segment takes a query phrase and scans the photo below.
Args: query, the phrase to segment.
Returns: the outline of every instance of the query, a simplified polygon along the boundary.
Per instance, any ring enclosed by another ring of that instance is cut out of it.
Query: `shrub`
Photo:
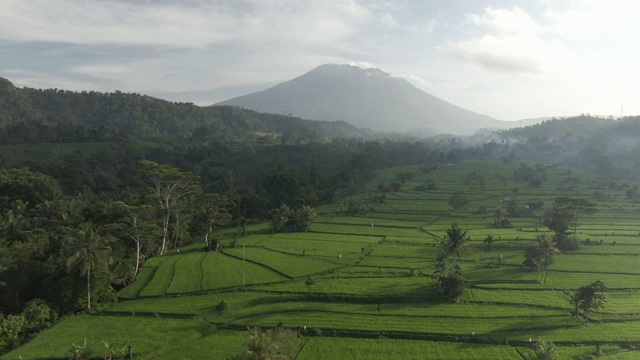
[[[463,294],[466,288],[466,284],[465,279],[458,275],[447,275],[449,276],[440,277],[437,284],[436,289],[436,297],[439,299],[450,302],[457,302],[458,298]]]

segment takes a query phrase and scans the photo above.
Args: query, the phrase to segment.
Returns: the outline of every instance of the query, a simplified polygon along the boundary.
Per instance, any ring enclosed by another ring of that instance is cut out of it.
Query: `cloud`
[[[379,67],[377,66],[372,63],[364,61],[353,61],[348,63],[350,64],[348,65],[359,67],[364,69],[377,68]]]
[[[139,44],[160,46],[199,47],[225,42],[255,40],[260,42],[307,41],[318,44],[339,40],[353,33],[357,24],[370,19],[371,13],[366,7],[350,0],[301,2],[292,0],[274,2],[263,0],[237,1],[144,2],[103,0],[35,0],[26,2],[21,0],[3,0],[0,15],[0,38],[5,40],[55,42],[82,44]]]
[[[557,46],[552,43],[548,43],[535,36],[529,35],[501,35],[487,35],[467,41],[449,42],[446,50],[454,56],[473,62],[491,70],[507,72],[538,74],[547,74],[554,71],[554,66],[549,60],[555,53],[563,51],[561,46]]]
[[[504,9],[494,9],[488,6],[482,14],[471,14],[466,16],[466,24],[481,32],[482,36],[475,36],[468,40],[449,41],[441,49],[456,57],[475,63],[487,69],[495,71],[542,75],[552,73],[557,70],[553,60],[558,53],[564,54],[566,52],[560,43],[546,37],[543,25],[533,19],[530,15],[520,8]]]
[[[413,84],[418,86],[421,87],[425,87],[433,84],[430,81],[419,75],[413,74],[402,73],[398,73],[396,74],[391,74],[392,77],[401,78],[406,80]]]

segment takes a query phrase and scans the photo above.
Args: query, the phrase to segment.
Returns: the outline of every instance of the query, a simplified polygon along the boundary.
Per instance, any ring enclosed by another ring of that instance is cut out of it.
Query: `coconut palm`
[[[443,251],[445,256],[452,256],[452,269],[451,274],[455,276],[456,270],[456,256],[461,258],[461,253],[467,250],[467,241],[470,239],[466,236],[467,230],[463,231],[458,227],[457,223],[451,224],[451,228],[446,230],[446,236],[442,243]]]
[[[82,223],[75,237],[75,248],[72,255],[68,258],[67,263],[68,268],[78,267],[82,276],[86,276],[87,304],[87,309],[91,309],[91,272],[99,265],[108,265],[107,259],[111,249],[109,247],[105,238],[100,235],[93,227],[92,223]]]

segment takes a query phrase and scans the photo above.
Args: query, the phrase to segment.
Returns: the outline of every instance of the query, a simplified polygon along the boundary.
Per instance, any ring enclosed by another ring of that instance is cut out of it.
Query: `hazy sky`
[[[135,92],[209,104],[292,79],[324,63],[350,64],[376,68],[405,78],[420,88],[451,103],[503,120],[580,114],[619,115],[623,103],[625,115],[640,114],[640,20],[640,2],[628,0],[526,0],[520,1],[448,0],[61,0],[0,0],[0,76],[8,78],[17,86],[82,90]]]

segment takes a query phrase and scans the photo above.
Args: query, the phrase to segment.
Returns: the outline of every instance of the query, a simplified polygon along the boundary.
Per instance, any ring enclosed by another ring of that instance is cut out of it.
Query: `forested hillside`
[[[306,134],[306,139],[315,137],[360,134],[359,130],[343,122],[332,122],[312,121],[281,115],[264,114],[229,106],[199,107],[189,103],[174,103],[143,95],[118,92],[113,93],[87,92],[76,92],[54,89],[15,88],[8,79],[0,78],[0,143],[69,142],[80,142],[161,136],[195,136],[201,139],[212,137],[219,138],[254,138],[264,134]]]

